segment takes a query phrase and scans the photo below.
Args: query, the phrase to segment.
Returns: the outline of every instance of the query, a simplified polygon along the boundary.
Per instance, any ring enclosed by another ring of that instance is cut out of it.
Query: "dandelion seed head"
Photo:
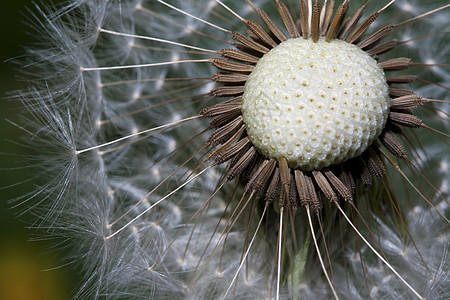
[[[313,218],[315,229],[308,230],[303,205],[288,206],[299,200],[292,197],[283,205],[277,188],[264,216],[260,215],[265,203],[255,189],[251,200],[246,189],[253,181],[264,182],[258,175],[261,158],[249,160],[250,167],[226,185],[231,165],[217,166],[211,151],[218,153],[226,147],[221,143],[213,147],[207,139],[214,125],[200,118],[103,146],[107,142],[142,130],[183,120],[220,101],[213,93],[225,83],[209,80],[217,69],[208,62],[217,58],[210,53],[138,38],[132,35],[158,38],[215,51],[236,46],[227,30],[239,32],[251,40],[253,36],[243,23],[215,0],[174,1],[76,1],[55,13],[43,14],[40,46],[30,50],[26,64],[35,88],[21,95],[35,119],[28,123],[33,147],[43,152],[34,161],[42,167],[44,183],[33,198],[43,197],[32,208],[40,227],[71,249],[67,259],[69,265],[78,265],[84,277],[78,298],[221,299],[230,286],[229,299],[255,299],[328,299],[333,296],[318,263],[318,257],[324,257],[327,272],[333,276],[333,284],[341,298],[366,299],[374,292],[374,297],[390,299],[410,297],[405,287],[354,234],[332,207],[324,205]],[[334,203],[341,203],[364,236],[373,238],[375,248],[382,250],[388,261],[424,296],[439,299],[448,294],[448,251],[449,235],[439,214],[449,214],[444,199],[448,190],[446,149],[439,143],[424,146],[423,150],[414,149],[417,141],[397,132],[398,126],[388,121],[399,141],[411,143],[411,163],[405,160],[397,167],[414,181],[410,186],[399,173],[375,169],[388,161],[376,150],[359,162],[357,157],[342,166],[330,166],[339,182],[345,182],[343,191],[333,186],[325,190],[336,196]],[[320,127],[345,144],[357,145],[359,140],[344,136],[340,129],[355,131],[359,126],[340,120],[338,126],[325,126],[322,121],[332,116],[321,112],[328,104],[323,98],[351,80],[327,78],[317,94],[309,94],[307,88],[315,87],[316,79],[306,76],[295,76],[300,88],[291,97],[301,98],[305,103],[275,107],[280,110],[304,110],[309,104],[319,109],[289,122],[310,125],[298,132],[312,140],[304,149],[318,157],[304,157],[317,162],[330,151],[341,152],[327,137],[317,137],[314,127]],[[399,57],[414,52],[413,61],[424,63],[429,56],[437,66],[418,66],[411,74],[432,74],[435,82],[445,86],[449,79],[448,69],[439,64],[446,64],[445,37],[431,34],[426,44],[419,40],[398,47],[414,45]],[[385,25],[403,21],[405,3],[410,6],[407,16],[430,10],[420,1],[398,1],[369,28],[367,36]],[[429,20],[417,20],[421,28],[411,27],[401,39],[411,39],[439,31],[449,22],[443,12]],[[255,20],[278,45],[278,41],[248,2],[222,1],[245,20]],[[284,34],[290,33],[272,0],[251,1],[258,9],[264,9]],[[283,226],[280,294],[276,295],[277,239],[280,228],[280,207],[286,208]],[[447,98],[446,89],[421,82],[416,92],[430,98]],[[448,117],[443,106],[435,113],[427,106],[424,120],[442,125]],[[318,201],[330,202],[311,172],[305,172]],[[344,99],[342,105],[328,105],[352,118],[351,102]],[[290,80],[274,78],[282,102],[283,94]],[[163,2],[217,26],[225,28],[225,32],[166,6]],[[305,70],[315,70],[321,62],[306,56]],[[420,168],[441,193],[428,186],[414,167]],[[323,239],[316,254],[310,241],[312,234]],[[361,20],[380,7],[371,0]],[[412,188],[417,187],[432,204],[428,208]],[[234,162],[254,144],[245,144],[235,153]],[[279,145],[304,147],[302,142],[291,143],[286,137]],[[361,183],[359,170],[365,170],[372,177]],[[359,217],[346,198],[346,191],[360,212]],[[136,66],[161,62],[174,63],[153,67]],[[238,78],[239,86],[250,72],[243,71]],[[308,54],[328,55],[309,47]],[[384,56],[375,54],[376,62],[382,65]],[[437,165],[440,173],[430,177],[427,168],[435,172]],[[128,69],[97,69],[129,65]],[[263,54],[241,51],[259,59]],[[287,119],[279,117],[277,122],[285,127]],[[206,62],[182,63],[183,60],[202,60]],[[256,243],[250,248],[249,242],[254,234]],[[93,151],[79,152],[90,147],[99,147]],[[407,190],[405,195],[398,191],[400,186]],[[297,9],[292,1],[287,10]],[[104,29],[129,36],[107,33]],[[339,70],[327,69],[327,75]],[[254,230],[260,220],[262,228]],[[237,101],[230,106],[240,108]]]
[[[286,40],[261,58],[247,80],[243,97],[243,117],[250,139],[260,152],[269,158],[285,157],[291,167],[307,171],[338,164],[363,153],[383,129],[386,122],[389,109],[388,87],[382,70],[373,59],[358,48],[347,43],[336,41],[329,43],[322,40],[314,44],[312,40],[298,39]]]

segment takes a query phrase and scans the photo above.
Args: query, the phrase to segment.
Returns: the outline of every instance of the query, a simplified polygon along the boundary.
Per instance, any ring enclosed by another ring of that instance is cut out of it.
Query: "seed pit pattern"
[[[312,39],[297,38],[284,41],[261,58],[248,78],[242,100],[242,115],[250,139],[260,153],[269,158],[286,158],[290,167],[307,171],[316,170],[346,161],[363,153],[367,148],[381,133],[385,125],[389,111],[389,90],[382,69],[373,58],[354,45],[338,40],[332,40],[329,44],[322,38],[314,46],[315,50],[311,50]],[[328,142],[326,144],[318,142],[323,140]]]

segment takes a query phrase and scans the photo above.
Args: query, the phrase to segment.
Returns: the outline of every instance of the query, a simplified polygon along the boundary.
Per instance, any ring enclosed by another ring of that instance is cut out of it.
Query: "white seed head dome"
[[[333,40],[329,43],[322,39],[315,43],[310,39],[297,38],[284,41],[261,58],[248,78],[243,96],[242,114],[250,140],[262,154],[269,158],[286,158],[290,167],[308,171],[340,163],[362,154],[379,135],[385,126],[389,110],[389,98],[388,86],[382,69],[373,58],[356,46],[339,40]]]

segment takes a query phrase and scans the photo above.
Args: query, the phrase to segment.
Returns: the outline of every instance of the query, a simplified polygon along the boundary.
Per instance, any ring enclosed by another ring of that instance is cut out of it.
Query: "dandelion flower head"
[[[30,144],[40,153],[33,159],[42,175],[37,193],[23,204],[37,216],[36,226],[48,232],[69,250],[66,259],[85,278],[75,298],[222,299],[345,299],[444,298],[449,296],[448,167],[448,40],[447,21],[449,4],[443,2],[395,1],[302,1],[136,0],[131,1],[75,0],[58,9],[35,9],[40,43],[28,49],[23,70],[32,83],[19,95],[29,113],[23,128],[31,135]]]

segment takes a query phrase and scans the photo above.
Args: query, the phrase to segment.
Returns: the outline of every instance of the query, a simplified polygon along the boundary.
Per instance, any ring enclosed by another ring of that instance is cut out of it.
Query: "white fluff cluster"
[[[208,93],[215,85],[208,79],[216,71],[208,62],[185,62],[210,58],[205,52],[155,40],[161,39],[213,50],[229,47],[230,37],[225,33],[190,16],[195,16],[223,28],[239,30],[236,19],[215,0],[173,0],[167,2],[188,14],[181,13],[156,0],[75,0],[61,8],[39,10],[36,17],[37,45],[29,48],[23,70],[31,82],[29,90],[21,91],[20,96],[29,112],[23,126],[29,133],[27,139],[37,155],[31,159],[40,171],[39,187],[25,204],[36,217],[36,226],[42,229],[67,251],[66,260],[85,278],[75,298],[141,299],[217,299],[224,295],[231,283],[261,215],[261,207],[250,203],[235,224],[230,224],[241,210],[234,211],[243,192],[242,186],[231,181],[211,198],[226,168],[216,167],[208,169],[201,151],[208,136],[208,120],[195,119],[170,128],[136,135],[116,143],[88,151],[83,150],[123,137],[193,116],[215,100],[210,97],[194,96]],[[373,220],[372,233],[391,263],[421,292],[436,298],[448,297],[448,226],[424,202],[394,169],[389,178],[392,186],[404,185],[406,192],[398,191],[399,206],[407,217],[399,224],[397,218],[367,216]],[[325,230],[332,238],[326,240],[333,270],[336,289],[343,298],[401,298],[410,293],[399,282],[331,211],[326,208],[323,213]],[[227,297],[238,299],[275,299],[276,265],[277,209],[270,205],[264,223]],[[327,299],[331,294],[318,265],[317,255],[311,246],[305,214],[300,213],[288,227],[286,246],[291,243],[291,232],[294,227],[299,250],[293,253],[288,246],[285,252],[281,298]],[[418,163],[427,168],[442,163],[440,174],[429,179],[448,197],[448,182],[440,180],[449,176],[447,151],[439,140],[426,137]],[[441,51],[433,41],[444,39],[444,34],[411,44],[408,53],[422,58],[431,57],[441,63],[445,62]],[[421,22],[420,31],[408,32],[414,37],[426,35],[447,25],[444,11]],[[222,1],[242,17],[257,18],[249,5],[243,1]],[[448,83],[448,69],[434,67],[429,70],[434,81]],[[425,85],[419,89],[430,98],[443,96],[446,90],[435,86]],[[397,227],[409,230],[426,264],[421,259],[404,230],[399,235]],[[270,0],[252,1],[257,7],[274,11]],[[447,203],[437,196],[433,203],[442,203],[438,211],[448,215]],[[434,115],[428,115],[429,123],[442,129],[442,122]],[[407,18],[398,8],[390,8],[391,16]],[[367,192],[361,200],[380,199],[381,195]],[[417,214],[410,208],[420,203]],[[427,195],[437,194],[429,187]],[[155,39],[136,38],[137,34]],[[117,67],[144,65],[148,67]]]

